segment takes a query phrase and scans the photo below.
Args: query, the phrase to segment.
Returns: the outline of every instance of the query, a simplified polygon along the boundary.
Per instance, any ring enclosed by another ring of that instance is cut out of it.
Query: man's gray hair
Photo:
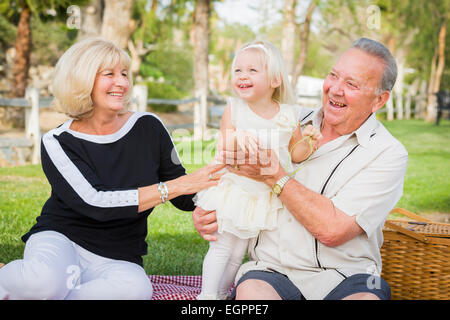
[[[385,64],[385,68],[382,77],[380,85],[375,91],[377,95],[384,91],[391,91],[395,83],[397,75],[397,66],[396,62],[394,58],[390,52],[384,45],[377,41],[366,38],[361,38],[353,42],[352,48],[356,48],[361,50],[370,55],[380,58]]]

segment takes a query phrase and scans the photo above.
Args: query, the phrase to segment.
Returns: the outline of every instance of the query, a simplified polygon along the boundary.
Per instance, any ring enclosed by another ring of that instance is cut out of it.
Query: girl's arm
[[[255,154],[260,146],[257,137],[250,132],[242,129],[237,130],[232,123],[231,118],[231,108],[228,103],[222,116],[220,127],[220,135],[218,141],[218,151],[236,151],[240,149],[245,152],[249,152],[251,154]]]
[[[233,151],[237,150],[237,145],[235,133],[236,129],[233,125],[231,121],[231,108],[228,103],[224,110],[220,124],[220,133],[218,141],[218,151]]]
[[[292,162],[297,163],[301,162],[307,159],[316,149],[318,145],[318,142],[322,137],[319,131],[311,125],[306,126],[302,133],[300,125],[298,125],[293,134],[290,141],[289,146],[289,150],[291,157]]]

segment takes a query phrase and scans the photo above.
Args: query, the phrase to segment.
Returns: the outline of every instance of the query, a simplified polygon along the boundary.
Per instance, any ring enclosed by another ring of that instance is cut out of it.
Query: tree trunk
[[[417,77],[409,87],[407,92],[405,104],[405,117],[408,121],[411,117],[411,112],[412,114],[411,106],[413,97],[416,97],[417,95],[419,84],[420,80]]]
[[[292,81],[293,89],[294,87],[294,92],[297,92],[296,88],[297,84],[298,77],[303,73],[304,66],[306,62],[308,46],[308,40],[310,31],[310,27],[312,16],[316,6],[315,0],[312,0],[309,5],[303,26],[299,32],[300,46],[300,50]]]
[[[435,119],[437,114],[437,110],[436,106],[437,98],[435,94],[439,91],[441,79],[445,64],[445,50],[446,28],[446,21],[444,21],[440,29],[438,40],[438,48],[437,53],[438,59],[437,66],[434,73],[432,71],[430,82],[430,88],[428,98],[426,122],[433,122]]]
[[[397,60],[398,72],[396,82],[394,88],[395,97],[396,119],[403,120],[403,91],[404,91],[405,59],[404,48],[399,48],[396,55]]]
[[[78,33],[78,41],[89,37],[98,37],[101,33],[103,13],[104,7],[103,0],[91,0],[90,3],[81,9],[81,27]]]
[[[12,95],[15,97],[24,97],[27,85],[27,81],[30,62],[31,46],[31,31],[30,27],[31,11],[28,6],[24,6],[22,9],[18,26],[15,47],[15,54],[13,70],[13,78],[14,82],[12,90]]]
[[[419,94],[415,97],[415,118],[418,119],[425,119],[426,112],[427,96],[428,98],[427,91],[427,82],[424,80],[422,80],[420,86],[419,90]]]
[[[109,0],[105,1],[105,5],[103,17],[103,22],[101,30],[101,36],[104,38],[114,42],[121,48],[123,49],[127,48],[128,42],[130,38],[133,26],[133,22],[131,21],[131,17],[133,2],[130,0]]]
[[[296,25],[295,18],[295,14],[296,0],[285,0],[283,11],[284,21],[282,33],[283,35],[281,45],[281,49],[283,57],[285,61],[287,71],[290,76],[293,77],[294,71],[295,49]]]
[[[31,45],[31,27],[30,29],[31,12],[30,8],[25,4],[22,8],[16,36],[14,61],[13,64],[13,81],[11,93],[11,97],[24,97],[28,80],[28,74],[30,65]],[[7,108],[6,113],[6,124],[10,124],[14,127],[18,127],[23,128],[25,125],[25,112],[24,108]]]
[[[194,61],[195,98],[196,97],[200,99],[200,103],[195,103],[194,116],[194,139],[203,139],[206,130],[207,118],[207,110],[206,99],[208,92],[208,66],[209,42],[210,32],[209,28],[210,8],[210,0],[196,0],[193,23]]]

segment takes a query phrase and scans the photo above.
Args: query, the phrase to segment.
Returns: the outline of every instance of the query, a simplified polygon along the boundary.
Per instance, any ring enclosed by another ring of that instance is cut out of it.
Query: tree
[[[13,67],[13,78],[11,97],[23,97],[28,83],[28,73],[30,66],[30,59],[32,48],[31,16],[33,15],[39,18],[39,15],[47,12],[50,10],[57,11],[63,9],[65,13],[66,8],[72,4],[83,4],[86,0],[40,0],[19,0],[10,3],[8,15],[14,19],[15,14],[19,15],[15,45],[15,53]],[[8,116],[16,126],[24,126],[24,109],[11,110],[12,115]]]
[[[428,79],[428,91],[425,121],[434,121],[436,114],[436,93],[440,88],[446,60],[445,51],[448,43],[447,36],[447,26],[450,15],[450,1],[432,0],[423,2],[411,0],[379,0],[380,5],[390,7],[395,16],[405,22],[396,26],[403,38],[409,33],[414,32],[407,57],[408,64],[415,69],[418,75],[424,79]],[[428,60],[428,64],[423,62]]]
[[[31,11],[30,7],[23,1],[21,8],[20,18],[17,30],[17,35],[15,45],[15,53],[13,69],[13,83],[11,95],[15,97],[24,97],[27,84],[28,74],[30,64],[31,46],[31,29],[30,27]]]
[[[432,60],[432,64],[431,68],[428,94],[427,113],[426,117],[426,121],[431,122],[435,121],[437,115],[436,106],[436,100],[437,102],[436,94],[439,90],[442,76],[444,70],[445,62],[446,37],[447,27],[447,20],[445,19],[441,24],[438,36],[437,47],[435,50],[435,54]],[[436,60],[436,56],[438,57]]]
[[[297,59],[293,76],[292,83],[293,87],[296,88],[298,77],[302,74],[306,61],[308,49],[308,38],[309,38],[312,15],[316,7],[316,0],[311,0],[306,13],[304,22],[300,28],[299,32],[300,48],[299,54]]]
[[[304,21],[301,23],[297,23],[295,13],[297,6],[297,0],[285,0],[283,11],[284,20],[283,29],[283,36],[281,44],[282,53],[285,60],[288,72],[292,77],[292,86],[296,89],[298,78],[303,72],[308,53],[308,41],[313,13],[316,7],[316,0],[311,0],[306,10]],[[295,37],[296,32],[298,34],[299,46],[299,50],[296,54]]]
[[[130,37],[135,28],[134,22],[131,20],[131,16],[133,4],[133,0],[109,0],[104,2],[103,21],[101,31],[101,36],[106,39],[113,41],[121,48],[123,49],[127,48]]]
[[[287,71],[289,75],[293,76],[295,67],[294,61],[295,59],[295,49],[297,25],[295,18],[296,0],[285,0],[283,10],[283,27],[282,32],[283,36],[281,42],[281,50],[283,57],[285,61]]]
[[[209,83],[208,82],[208,68],[209,62],[208,58],[209,52],[209,48],[210,32],[209,28],[210,10],[210,0],[196,0],[193,18],[193,30],[194,54],[194,69],[195,91],[195,97],[200,98],[200,103],[196,103],[194,111],[194,139],[203,139],[206,130],[207,118],[207,99]]]

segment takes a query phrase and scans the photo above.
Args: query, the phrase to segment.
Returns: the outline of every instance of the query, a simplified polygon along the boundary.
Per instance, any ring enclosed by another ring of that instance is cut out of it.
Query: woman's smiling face
[[[123,99],[128,90],[130,85],[128,77],[128,70],[119,64],[115,66],[115,67],[103,70],[97,74],[91,96],[95,109],[103,109],[118,112],[124,108]]]

